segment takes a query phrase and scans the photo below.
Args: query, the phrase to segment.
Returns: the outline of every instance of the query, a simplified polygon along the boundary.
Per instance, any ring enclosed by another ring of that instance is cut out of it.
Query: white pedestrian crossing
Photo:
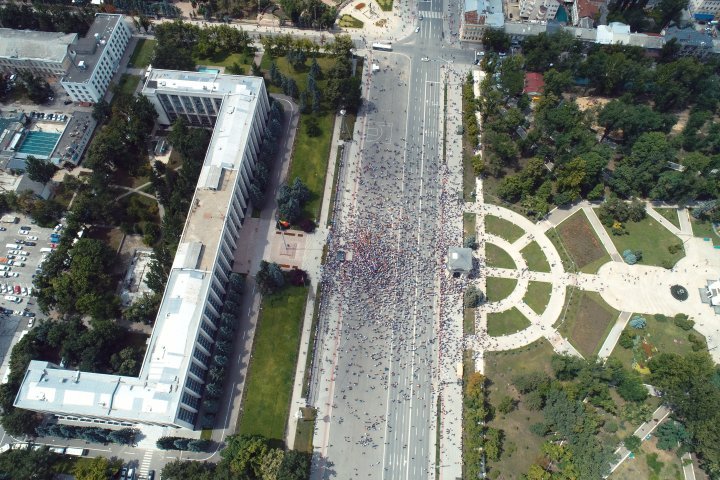
[[[148,474],[154,453],[154,451],[150,450],[146,450],[143,458],[138,469],[138,479],[146,479]]]
[[[423,16],[425,18],[442,18],[442,12],[431,11],[427,11],[419,10],[419,14]]]

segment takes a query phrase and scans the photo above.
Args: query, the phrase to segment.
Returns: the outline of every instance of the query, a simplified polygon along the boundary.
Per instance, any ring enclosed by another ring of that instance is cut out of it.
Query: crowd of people
[[[335,215],[323,277],[319,335],[330,348],[322,349],[328,354],[316,360],[316,370],[329,382],[316,385],[325,392],[333,433],[327,446],[334,451],[329,460],[348,462],[343,471],[352,470],[354,478],[376,477],[379,472],[358,466],[376,465],[390,476],[410,468],[414,478],[427,478],[436,456],[429,449],[435,434],[437,407],[441,408],[441,442],[448,436],[458,449],[461,418],[461,389],[455,373],[456,364],[462,361],[462,294],[469,279],[450,276],[445,265],[448,247],[462,245],[462,191],[460,172],[451,170],[442,157],[438,132],[441,100],[436,100],[427,126],[420,124],[404,133],[377,126],[355,141],[342,176],[348,182],[338,185],[338,210]],[[390,126],[399,113],[380,107],[372,112],[372,125]]]

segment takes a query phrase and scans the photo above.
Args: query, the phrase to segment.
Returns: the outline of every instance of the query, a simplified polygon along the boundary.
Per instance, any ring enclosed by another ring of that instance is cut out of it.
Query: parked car
[[[28,235],[30,231],[31,230],[25,230],[21,229],[17,232],[21,235]]]
[[[28,246],[35,246],[37,245],[36,242],[32,241],[25,242],[25,245]]]
[[[11,295],[6,295],[4,298],[9,301],[16,303],[20,303],[22,301],[19,297]]]
[[[25,251],[19,251],[19,255],[24,256],[29,256],[29,252]]]
[[[32,241],[36,241],[40,239],[36,236],[28,236],[27,239]]]
[[[19,277],[19,273],[17,272],[11,272],[10,271],[9,276],[14,277]]]

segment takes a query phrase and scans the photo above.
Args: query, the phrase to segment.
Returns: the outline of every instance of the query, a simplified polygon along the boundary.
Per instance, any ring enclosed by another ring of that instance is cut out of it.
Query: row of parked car
[[[56,113],[52,113],[36,112],[32,111],[30,114],[31,119],[36,120],[40,120],[60,122],[65,122],[69,119],[68,115],[64,114]]]

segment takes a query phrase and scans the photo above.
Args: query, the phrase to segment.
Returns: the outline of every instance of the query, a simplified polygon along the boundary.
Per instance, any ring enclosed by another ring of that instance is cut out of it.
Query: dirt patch
[[[682,132],[686,125],[689,117],[690,110],[686,109],[679,113],[677,115],[678,120],[671,130],[671,134],[678,134]]]
[[[609,103],[611,99],[603,97],[591,96],[584,97],[576,97],[575,100],[580,110],[584,111],[591,108],[602,107],[608,103]]]
[[[560,224],[556,229],[561,238],[564,245],[579,270],[586,266],[601,259],[606,256],[606,252],[600,241],[594,232],[583,211],[579,211]]]

